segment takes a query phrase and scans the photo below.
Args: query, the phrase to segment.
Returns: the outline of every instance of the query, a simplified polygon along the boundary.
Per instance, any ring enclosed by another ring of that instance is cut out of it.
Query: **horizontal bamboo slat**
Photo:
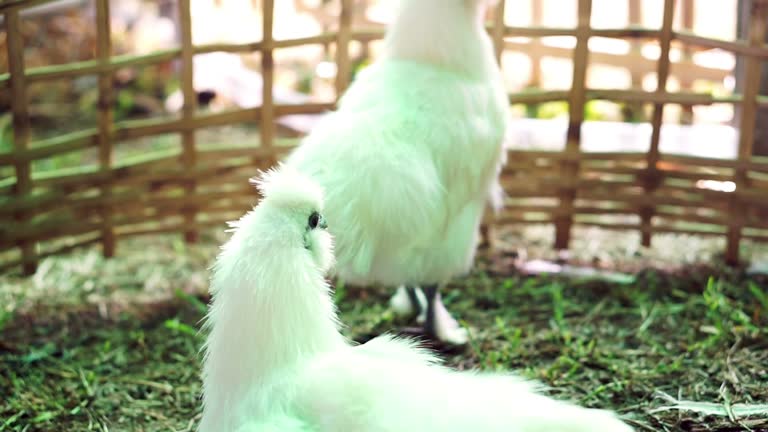
[[[97,60],[90,60],[59,65],[31,68],[26,73],[29,82],[47,81],[53,79],[68,78],[114,71],[118,68],[148,66],[181,58],[181,48],[174,48],[140,56],[127,55],[113,57],[109,63],[102,64]],[[727,41],[695,35],[689,33],[676,31],[671,34],[672,40],[678,40],[693,45],[709,48],[717,48],[737,54],[762,59],[768,59],[768,46],[754,47],[743,41]],[[539,28],[505,26],[504,36],[509,37],[518,36],[531,37],[576,36],[576,29],[543,27]],[[249,43],[233,44],[224,43],[195,46],[193,52],[199,54],[218,52],[240,53],[257,52],[264,50],[263,41]],[[657,38],[660,32],[652,29],[631,28],[629,29],[591,29],[588,35],[612,38]],[[270,46],[274,49],[304,46],[314,44],[321,45],[330,43],[338,39],[338,32],[330,32],[314,36],[273,41]],[[383,38],[383,30],[370,30],[350,32],[349,39],[356,41],[369,41]],[[0,74],[0,85],[4,85],[11,78],[9,73]],[[0,7],[0,12],[5,8]]]

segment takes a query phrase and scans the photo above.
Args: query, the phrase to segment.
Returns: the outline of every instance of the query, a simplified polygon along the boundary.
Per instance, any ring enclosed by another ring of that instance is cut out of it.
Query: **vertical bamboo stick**
[[[542,61],[541,51],[542,45],[541,38],[532,38],[532,39],[529,45],[529,56],[531,63],[531,74],[530,85],[534,87],[541,87],[541,59]],[[538,27],[542,24],[543,18],[543,5],[541,0],[532,0],[531,6],[532,18],[531,23],[532,27]]]
[[[629,26],[641,26],[643,17],[642,13],[642,9],[641,5],[640,0],[629,0],[628,6],[628,10]]]
[[[660,157],[659,149],[660,134],[663,116],[664,106],[663,102],[654,104],[651,123],[652,127],[650,147],[646,157],[646,169],[643,175],[643,186],[646,194],[653,194],[661,182],[660,171],[656,168]],[[657,67],[657,82],[656,93],[664,93],[669,74],[670,64],[669,54],[672,35],[672,27],[674,16],[675,0],[665,0],[663,20],[660,38],[660,55]],[[656,209],[651,206],[641,207],[639,212],[641,220],[641,241],[643,246],[650,246],[652,235],[652,220]]]
[[[10,83],[14,138],[14,153],[24,152],[28,147],[30,136],[30,121],[28,113],[28,107],[22,35],[18,8],[11,8],[5,12],[5,23],[7,35],[7,52],[10,77]],[[20,197],[27,196],[32,192],[31,167],[29,161],[16,161],[15,166],[16,182],[14,190],[15,194]],[[34,242],[22,241],[18,243],[21,250],[24,275],[32,275],[37,269],[36,247]],[[15,214],[15,219],[20,222],[25,222],[28,216],[22,212]]]
[[[569,123],[567,131],[565,153],[566,157],[561,166],[561,171],[568,184],[575,185],[578,178],[581,128],[584,117],[584,109],[586,94],[586,74],[589,53],[588,44],[591,30],[590,25],[592,0],[579,0],[578,7],[578,22],[576,32],[577,42],[574,51],[572,88],[569,97]],[[558,192],[560,203],[560,213],[555,219],[555,249],[567,249],[569,244],[574,211],[574,203],[576,195],[576,186],[570,186],[562,189]]]
[[[274,73],[274,64],[273,51],[274,47],[273,30],[274,8],[274,0],[264,0],[262,7],[263,19],[263,34],[262,36],[263,46],[261,66],[263,81],[260,132],[261,145],[272,152],[267,163],[270,165],[275,163],[276,159],[274,155],[273,142],[275,129],[274,122],[274,108],[273,95]],[[258,165],[263,161],[257,161]]]
[[[738,163],[734,173],[734,180],[737,192],[742,191],[749,186],[746,164],[751,157],[756,124],[757,104],[756,97],[759,91],[761,75],[761,62],[759,58],[751,56],[745,60],[744,75],[744,87],[738,154]],[[736,196],[732,196],[729,208],[729,217],[730,223],[727,234],[726,262],[731,265],[736,265],[739,261],[739,247],[742,234],[741,232],[744,222],[745,204]],[[750,46],[759,47],[763,45],[766,33],[766,23],[768,19],[768,2],[764,0],[753,0],[750,17],[749,40]]]
[[[100,171],[105,172],[111,171],[112,161],[111,129],[113,121],[112,102],[112,73],[107,71],[99,74],[98,87],[98,139]],[[103,65],[108,64],[112,52],[109,1],[105,0],[96,0],[97,54],[99,62]],[[116,245],[115,232],[113,226],[113,209],[107,204],[103,209],[102,218],[103,227],[101,240],[104,257],[110,257],[114,256]],[[100,187],[100,193],[106,198],[112,195],[112,188],[108,183]]]
[[[494,14],[493,38],[495,53],[499,65],[501,65],[501,59],[504,49],[504,41],[505,23],[504,18],[505,12],[506,0],[501,0],[496,7]]]
[[[194,75],[193,50],[190,0],[179,0],[178,4],[181,35],[181,82],[184,101],[182,113],[182,121],[185,127],[181,134],[182,142],[182,161],[185,170],[191,171],[196,164],[195,131],[192,124],[197,104],[197,97],[194,87]],[[185,225],[190,227],[195,225],[196,215],[196,208],[191,205],[183,210]],[[198,230],[191,229],[184,232],[185,241],[189,243],[197,242],[198,236]],[[186,196],[190,197],[195,194],[196,184],[191,180],[184,185]]]
[[[339,99],[349,84],[351,76],[351,68],[349,54],[349,46],[351,38],[353,9],[354,5],[352,0],[341,0],[341,7],[339,29],[337,34],[336,49],[336,55],[337,73],[335,83],[337,101]]]
[[[635,26],[641,26],[643,20],[642,9],[640,0],[629,0],[628,20],[630,27]],[[630,118],[626,120],[635,121],[646,118],[643,114],[643,107],[642,103],[637,103],[627,102],[625,112]],[[630,68],[631,82],[632,89],[642,89],[643,73],[636,68]],[[633,55],[640,55],[642,50],[643,42],[635,39],[630,41],[630,53]]]
[[[695,13],[695,2],[692,0],[682,0],[681,7],[681,12],[683,23],[683,28],[689,30],[693,30]],[[693,124],[693,105],[683,105],[682,108],[680,124]],[[681,88],[687,90],[691,90],[694,77],[683,75],[680,79]],[[690,47],[685,45],[682,50],[682,62],[691,62],[693,53]]]

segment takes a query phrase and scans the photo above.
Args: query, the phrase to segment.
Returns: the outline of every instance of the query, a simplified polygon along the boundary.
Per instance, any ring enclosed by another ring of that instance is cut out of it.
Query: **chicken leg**
[[[390,305],[395,313],[403,317],[411,318],[416,317],[416,322],[422,325],[424,335],[431,339],[457,346],[466,344],[468,340],[468,334],[451,315],[443,303],[439,291],[439,285],[426,285],[423,289],[418,286],[412,285],[410,286],[400,286],[390,301]]]

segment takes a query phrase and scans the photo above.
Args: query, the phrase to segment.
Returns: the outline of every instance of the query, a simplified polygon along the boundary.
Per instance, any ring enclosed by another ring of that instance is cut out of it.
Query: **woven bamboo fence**
[[[254,192],[245,180],[285,155],[297,141],[278,138],[274,121],[280,116],[301,113],[321,113],[333,108],[333,103],[282,105],[273,103],[272,92],[275,76],[274,51],[313,44],[336,45],[337,95],[344,91],[351,78],[350,42],[382,39],[383,30],[358,30],[351,25],[356,1],[340,0],[339,30],[301,39],[275,40],[273,34],[274,0],[263,0],[263,40],[240,44],[192,45],[190,0],[178,0],[182,47],[140,56],[113,56],[111,44],[109,0],[96,0],[97,59],[25,70],[19,11],[47,2],[43,0],[4,0],[0,5],[6,31],[9,72],[0,76],[0,89],[11,93],[14,151],[0,154],[0,166],[14,166],[15,176],[0,181],[0,250],[18,252],[0,266],[5,269],[21,266],[26,274],[34,272],[40,259],[99,242],[106,256],[114,255],[118,238],[145,234],[179,232],[191,243],[202,229],[237,217],[254,202]],[[572,36],[577,40],[573,55],[572,85],[569,91],[545,91],[510,94],[510,102],[527,104],[565,100],[569,107],[569,121],[564,152],[512,150],[501,180],[509,196],[517,198],[546,198],[547,204],[510,204],[492,224],[553,224],[556,230],[555,248],[567,248],[574,224],[640,232],[645,246],[656,233],[682,233],[725,237],[727,262],[737,263],[742,239],[768,242],[768,160],[752,156],[756,109],[768,106],[768,98],[758,95],[761,62],[768,59],[768,48],[765,44],[768,0],[753,0],[748,40],[723,41],[673,29],[676,0],[665,0],[662,28],[594,29],[590,24],[592,0],[578,0],[578,21],[575,28],[515,27],[504,25],[504,8],[515,7],[516,0],[499,1],[488,29],[500,56],[510,43],[505,37]],[[741,107],[738,157],[734,160],[663,154],[658,149],[665,104],[703,105],[723,102]],[[212,52],[260,53],[263,82],[263,106],[216,113],[197,113],[193,78],[193,55]],[[98,78],[98,127],[30,143],[31,127],[26,94],[29,85],[38,82],[97,74]],[[114,122],[112,76],[121,67],[150,65],[180,59],[184,103],[181,118]],[[661,53],[656,65],[657,87],[655,91],[586,88],[586,71],[590,62],[589,37],[658,41]],[[650,148],[642,153],[580,151],[585,102],[596,99],[652,105]],[[667,90],[671,44],[708,49],[723,49],[745,59],[742,94],[725,97]],[[258,122],[261,142],[257,148],[221,147],[199,150],[195,132],[205,127]],[[181,152],[150,154],[140,160],[120,161],[113,157],[115,145],[124,140],[170,133],[181,135]],[[31,162],[93,148],[98,149],[98,167],[89,170],[35,173]],[[733,181],[736,191],[720,192],[694,187],[698,180]],[[638,223],[610,223],[593,220],[595,215],[633,215]]]

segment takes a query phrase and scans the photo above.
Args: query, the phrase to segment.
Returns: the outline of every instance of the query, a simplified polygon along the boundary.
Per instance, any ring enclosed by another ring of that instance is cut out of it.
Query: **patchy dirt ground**
[[[719,246],[679,239],[660,240],[656,250],[638,250],[624,237],[577,236],[572,259],[632,273],[629,278],[605,280],[600,277],[523,276],[509,267],[511,248],[525,248],[529,259],[551,255],[546,246],[549,235],[528,231],[524,242],[514,233],[501,233],[492,259],[480,258],[477,271],[447,287],[444,297],[450,309],[471,329],[472,341],[465,350],[446,354],[447,364],[459,369],[513,370],[552,386],[551,394],[589,406],[615,409],[638,430],[703,431],[768,430],[768,278],[716,265]],[[223,236],[210,234],[199,245],[187,246],[174,237],[134,239],[120,243],[119,259],[102,260],[96,248],[44,262],[35,278],[0,275],[0,327],[0,430],[27,431],[78,430],[194,431],[200,413],[199,348],[203,338],[196,332],[205,309],[208,266]],[[340,285],[335,293],[347,336],[359,340],[408,325],[395,319],[386,306],[391,291],[381,288],[362,289]],[[749,257],[762,257],[760,248],[749,252]],[[698,259],[710,265],[694,265]]]

